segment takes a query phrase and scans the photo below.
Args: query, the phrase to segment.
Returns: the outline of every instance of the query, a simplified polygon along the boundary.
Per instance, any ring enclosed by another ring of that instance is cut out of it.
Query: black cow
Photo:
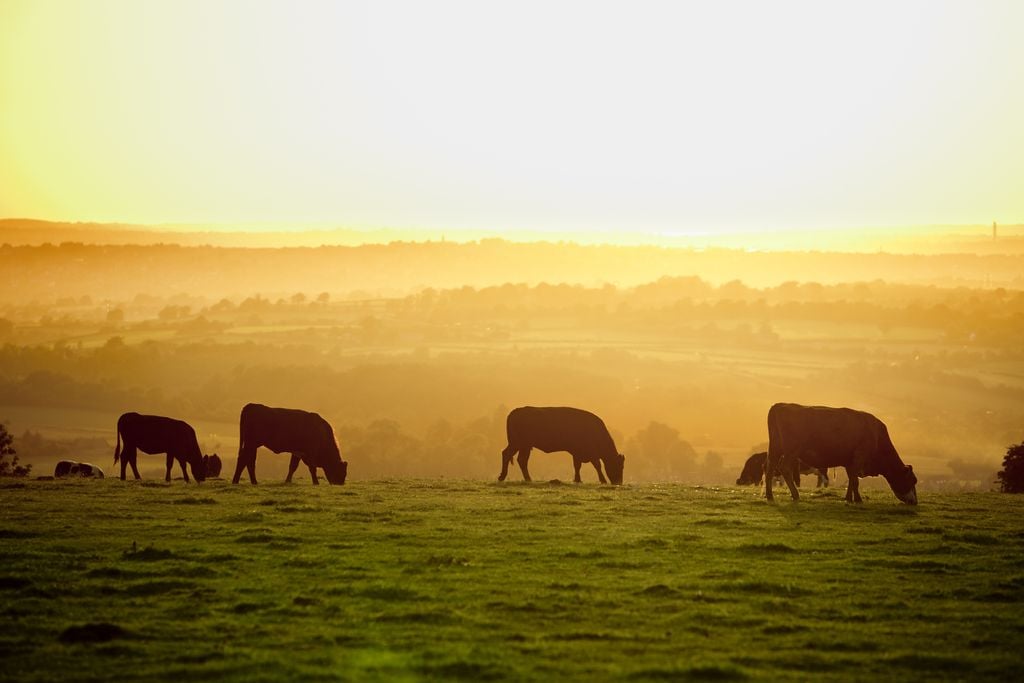
[[[575,473],[574,482],[581,483],[580,470],[582,463],[590,462],[596,470],[601,483],[607,483],[601,465],[603,463],[612,484],[618,485],[622,483],[625,457],[619,453],[603,421],[594,414],[584,410],[568,407],[526,407],[514,408],[509,414],[506,422],[508,445],[502,452],[502,469],[498,479],[504,482],[513,456],[518,452],[517,460],[525,481],[531,481],[527,466],[532,447],[546,452],[567,451],[572,455]]]
[[[316,472],[317,467],[323,469],[326,477],[331,484],[344,485],[347,475],[348,463],[342,460],[333,429],[327,421],[318,414],[301,410],[269,407],[259,404],[246,404],[240,413],[240,442],[238,459],[232,483],[238,484],[243,469],[247,469],[252,484],[257,484],[255,473],[256,452],[261,445],[276,453],[288,452],[292,455],[286,480],[290,482],[299,462],[304,462],[309,469],[313,484],[319,484]]]
[[[126,466],[130,465],[136,479],[141,479],[137,466],[137,449],[149,454],[166,453],[166,481],[170,483],[172,466],[175,460],[179,462],[185,482],[190,482],[186,467],[187,462],[197,482],[203,481],[206,477],[203,457],[193,428],[187,422],[163,416],[143,415],[132,412],[120,415],[117,425],[117,442],[114,454],[114,463],[121,461],[121,479],[126,480]],[[123,452],[121,446],[122,438],[124,442]]]
[[[100,468],[89,463],[82,463],[66,460],[62,460],[57,463],[54,473],[54,478],[80,477],[87,478],[96,478],[100,479],[104,478],[104,474]]]
[[[759,452],[751,455],[746,461],[739,477],[736,481],[736,485],[761,485],[767,458],[767,452]],[[796,477],[795,483],[799,487],[801,474],[817,474],[817,488],[828,487],[829,481],[827,470],[807,466],[802,463]],[[777,474],[775,479],[781,478]]]
[[[217,453],[211,455],[205,454],[203,456],[203,460],[207,478],[215,478],[219,477],[222,470],[223,462]]]
[[[917,503],[916,488],[917,479],[911,467],[903,463],[891,441],[885,424],[869,413],[846,408],[810,407],[794,404],[779,403],[772,406],[768,413],[769,447],[765,473],[781,472],[795,501],[800,497],[793,479],[801,461],[817,468],[845,467],[849,481],[846,496],[847,502],[861,502],[858,477],[882,475],[886,479],[896,496],[902,501],[912,505]],[[772,476],[766,478],[766,499],[773,500]]]

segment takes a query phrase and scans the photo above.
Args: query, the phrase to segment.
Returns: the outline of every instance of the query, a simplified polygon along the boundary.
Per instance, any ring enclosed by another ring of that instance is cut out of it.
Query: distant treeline
[[[469,243],[433,242],[377,245],[266,249],[165,245],[141,246],[100,246],[71,243],[37,246],[0,246],[0,303],[54,302],[59,298],[89,296],[96,300],[119,301],[130,295],[200,294],[214,299],[255,292],[274,298],[296,292],[356,293],[364,297],[404,295],[424,288],[489,287],[508,282],[632,286],[666,276],[692,275],[716,284],[737,280],[752,286],[776,285],[788,281],[831,283],[881,280],[918,284],[1024,287],[1024,255],[903,255],[874,253],[796,252],[753,252],[723,249],[700,250],[650,247],[590,246],[567,243],[516,243],[492,239]]]
[[[996,347],[1010,353],[1024,353],[1018,339],[1024,326],[1024,291],[1004,288],[955,288],[889,283],[881,281],[833,284],[787,282],[758,289],[735,280],[716,286],[698,277],[666,277],[636,287],[508,284],[481,288],[424,289],[415,294],[390,298],[332,301],[330,293],[297,293],[275,300],[257,294],[209,303],[206,297],[141,295],[100,304],[87,295],[61,298],[53,304],[29,303],[0,305],[0,341],[17,342],[16,323],[39,325],[32,335],[59,335],[62,328],[71,339],[84,327],[100,325],[111,334],[171,329],[188,336],[213,336],[233,327],[250,325],[333,326],[336,342],[360,345],[510,338],[512,327],[527,328],[541,320],[591,329],[610,328],[707,338],[732,337],[756,346],[777,342],[773,324],[792,322],[872,326],[884,334],[898,327],[936,330],[945,342]]]

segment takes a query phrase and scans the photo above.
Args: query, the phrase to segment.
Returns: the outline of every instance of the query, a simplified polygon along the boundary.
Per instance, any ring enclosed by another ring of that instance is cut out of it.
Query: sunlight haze
[[[416,230],[466,229],[675,234],[1024,221],[1024,52],[1020,39],[1024,2],[640,2],[479,3],[475,2],[66,2],[5,0],[0,9],[0,216],[72,221],[215,224],[263,221]]]

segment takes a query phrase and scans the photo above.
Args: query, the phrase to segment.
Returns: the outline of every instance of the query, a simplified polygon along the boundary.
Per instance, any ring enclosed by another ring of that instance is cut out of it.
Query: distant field
[[[925,495],[919,507],[902,506],[887,492],[874,492],[861,507],[845,505],[840,490],[806,491],[803,502],[768,504],[755,491],[663,485],[600,486],[415,480],[358,482],[341,487],[271,484],[233,487],[221,480],[198,485],[96,481],[0,483],[0,681],[184,680],[807,680],[968,680],[1016,678],[1024,661],[1024,527],[1024,498],[993,493]]]

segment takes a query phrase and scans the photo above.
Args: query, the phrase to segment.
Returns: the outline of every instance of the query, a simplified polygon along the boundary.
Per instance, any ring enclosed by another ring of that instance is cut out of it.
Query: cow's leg
[[[313,485],[318,485],[319,481],[316,472],[316,468],[312,466],[308,466],[308,467]]]
[[[256,486],[257,482],[255,472],[256,454],[254,448],[251,456],[248,460],[246,467],[252,484]]]
[[[190,479],[186,467],[186,459],[183,457],[178,457],[177,459],[180,465],[185,483],[190,483]]]
[[[169,483],[171,480],[172,469],[174,462],[174,457],[171,451],[166,454],[166,469],[165,482]]]
[[[292,482],[292,478],[301,460],[300,456],[293,453],[290,459],[289,466],[285,482],[290,483]]]
[[[519,449],[517,458],[517,462],[519,465],[523,475],[524,481],[532,481],[528,471],[528,462],[532,448],[533,447],[524,447]]]
[[[774,500],[773,491],[773,481],[778,465],[778,460],[781,454],[776,451],[778,450],[773,450],[770,443],[768,455],[765,462],[764,476],[765,482],[765,493],[766,499],[770,501]]]
[[[583,461],[575,455],[573,455],[574,477],[574,483],[581,483],[580,469]]]
[[[239,449],[238,458],[234,475],[232,481],[233,484],[238,484],[243,470],[247,469],[249,473],[250,479],[252,484],[257,484],[255,473],[256,448],[244,446]]]
[[[510,465],[517,449],[515,448],[509,443],[506,448],[502,452],[502,468],[498,478],[499,481],[504,481],[507,477],[509,465]]]
[[[862,501],[859,492],[859,481],[855,467],[846,466],[846,470],[848,477],[848,486],[846,494],[846,502],[851,503],[861,503]]]
[[[817,487],[820,488],[824,487],[827,488],[829,484],[827,469],[823,468],[819,468],[817,471]]]
[[[120,478],[123,482],[126,478],[126,472],[128,465],[128,452],[130,450],[126,443],[125,450],[121,453],[120,468]]]
[[[799,500],[799,491],[795,480],[798,476],[799,468],[799,463],[795,458],[789,457],[783,457],[780,467],[783,478],[791,493],[792,498],[795,502]]]
[[[597,473],[599,480],[601,484],[608,484],[606,479],[602,468],[600,459],[596,459],[591,461]]]
[[[130,452],[129,455],[130,458],[129,463],[133,472],[134,476],[137,480],[141,479],[137,466],[137,449],[133,447]]]

